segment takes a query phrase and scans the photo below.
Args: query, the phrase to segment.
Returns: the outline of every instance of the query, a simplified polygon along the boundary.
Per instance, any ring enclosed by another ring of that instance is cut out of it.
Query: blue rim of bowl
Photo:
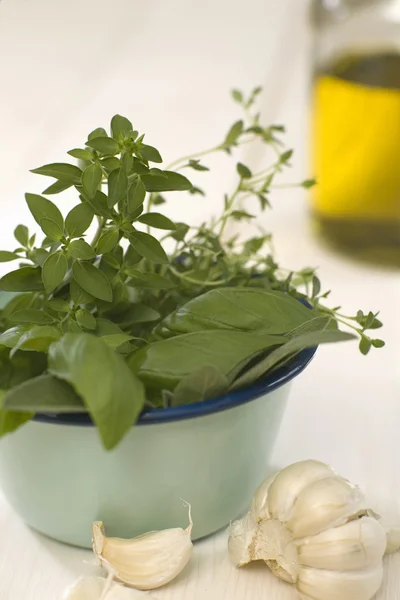
[[[317,347],[302,350],[286,365],[278,369],[265,379],[250,386],[225,395],[215,399],[183,406],[146,410],[140,416],[136,425],[158,424],[195,418],[204,416],[230,409],[250,402],[273,391],[289,382],[304,370],[313,358],[317,349]],[[33,419],[38,422],[64,425],[87,426],[94,426],[88,414],[84,413],[57,414],[37,413]]]

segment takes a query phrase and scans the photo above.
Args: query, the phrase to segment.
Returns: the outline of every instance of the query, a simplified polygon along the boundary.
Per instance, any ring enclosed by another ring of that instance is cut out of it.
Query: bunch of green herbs
[[[11,294],[0,313],[0,435],[10,433],[38,413],[89,413],[107,450],[113,448],[136,421],[144,408],[157,409],[202,401],[254,383],[292,359],[300,350],[320,344],[351,339],[355,335],[338,329],[342,323],[359,335],[361,353],[384,344],[365,333],[382,325],[373,312],[348,317],[324,305],[329,293],[323,293],[314,268],[293,272],[281,269],[271,251],[271,234],[258,234],[243,241],[227,234],[231,221],[250,221],[255,217],[242,208],[247,197],[256,197],[261,213],[270,206],[270,194],[280,173],[288,167],[292,154],[282,143],[283,126],[263,126],[253,106],[261,88],[257,88],[246,98],[236,89],[232,96],[244,109],[245,118],[234,123],[218,146],[187,156],[162,169],[160,151],[147,143],[127,118],[117,115],[112,118],[110,133],[100,127],[90,133],[83,147],[70,150],[67,154],[80,162],[48,164],[32,171],[55,180],[41,195],[26,193],[27,205],[45,237],[38,243],[26,226],[18,225],[14,232],[18,245],[13,251],[0,251],[0,262],[19,261],[19,267],[0,279],[0,289]],[[173,221],[160,211],[168,192],[181,191],[200,198],[205,193],[182,173],[209,171],[203,158],[218,151],[232,155],[241,145],[260,141],[272,149],[277,158],[256,174],[247,165],[236,162],[236,187],[225,195],[221,214],[196,227]],[[56,196],[73,187],[80,201],[65,217],[55,203],[45,196]],[[95,221],[98,227],[91,240],[87,232]],[[315,184],[312,179],[300,183],[306,189]]]

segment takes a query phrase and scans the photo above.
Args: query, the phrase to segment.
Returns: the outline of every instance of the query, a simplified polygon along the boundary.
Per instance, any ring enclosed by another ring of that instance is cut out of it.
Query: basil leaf
[[[52,299],[47,302],[48,308],[54,311],[60,312],[67,313],[70,311],[70,305],[68,301],[61,298],[55,298],[53,299]]]
[[[183,379],[178,384],[174,391],[171,401],[171,406],[178,406],[201,402],[205,400],[217,398],[228,392],[229,386],[229,382],[226,376],[221,373],[215,366],[210,365],[206,365],[189,374]]]
[[[158,320],[160,316],[158,312],[151,308],[147,306],[140,304],[134,304],[126,310],[113,316],[114,320],[122,327],[128,327],[135,324],[142,323],[146,323]],[[1,335],[0,340],[1,342]]]
[[[61,332],[55,327],[47,325],[40,326],[39,324],[30,328],[24,333],[21,336],[11,352],[10,356],[14,356],[16,351],[20,349],[23,350],[29,350],[39,352],[47,352],[50,344],[61,337]]]
[[[64,222],[63,217],[57,206],[49,200],[40,195],[27,193],[25,196],[29,209],[37,223],[41,226],[41,222],[44,220],[49,220],[55,223],[59,230],[63,231],[64,227]]]
[[[189,191],[192,187],[191,182],[184,176],[178,173],[170,171],[163,171],[164,176],[145,174],[141,175],[142,180],[148,192],[178,191]]]
[[[88,137],[88,140],[91,140],[97,137],[107,137],[107,133],[104,128],[97,128],[91,132]]]
[[[109,157],[107,158],[102,158],[100,162],[101,162],[102,166],[109,172],[110,172],[121,167],[121,163],[119,159],[115,157]]]
[[[10,348],[14,348],[19,341],[23,334],[30,330],[33,327],[30,325],[21,325],[8,329],[0,335],[0,346],[4,346]]]
[[[237,171],[240,177],[243,179],[251,178],[252,176],[252,174],[250,170],[247,166],[242,163],[238,162],[236,166]]]
[[[53,163],[31,170],[32,173],[53,177],[58,179],[70,182],[73,184],[81,184],[81,179],[82,171],[77,166],[65,163]]]
[[[147,213],[140,216],[137,220],[152,227],[165,230],[176,230],[176,225],[172,221],[163,215],[159,213]]]
[[[102,179],[102,171],[99,165],[94,163],[86,167],[82,174],[82,184],[84,191],[87,195],[90,198],[94,197],[97,191]]]
[[[70,282],[70,293],[71,299],[76,305],[81,304],[87,304],[94,303],[95,299],[92,295],[87,292],[73,279]]]
[[[140,175],[133,183],[130,187],[128,193],[128,212],[132,213],[143,204],[146,194],[146,189],[142,181]]]
[[[91,161],[92,159],[92,154],[89,150],[76,148],[69,151],[66,153],[73,157],[79,160],[87,161]]]
[[[162,163],[162,158],[160,154],[157,149],[149,145],[143,144],[141,144],[139,148],[139,152],[141,156],[145,161],[149,162]]]
[[[234,145],[237,141],[240,136],[243,132],[244,126],[244,124],[242,120],[238,120],[240,121],[235,122],[230,129],[224,141],[224,145],[229,146]]]
[[[79,325],[84,328],[90,330],[95,330],[97,326],[96,320],[94,316],[89,312],[88,311],[83,309],[79,309],[76,313],[76,319]]]
[[[15,260],[19,258],[17,254],[13,252],[5,251],[0,251],[0,262],[9,262]]]
[[[153,343],[133,353],[128,359],[128,364],[144,383],[150,387],[173,390],[181,380],[198,369],[210,365],[214,366],[231,381],[237,376],[244,364],[262,351],[281,345],[287,339],[279,336],[257,335],[245,332],[217,330],[209,330],[187,334]]]
[[[109,252],[114,249],[119,240],[119,234],[118,230],[114,229],[110,229],[103,232],[98,241],[97,245],[96,250],[99,255],[105,254]]]
[[[119,348],[124,345],[132,339],[134,339],[130,335],[123,333],[119,334],[110,334],[102,336],[102,340],[111,348],[115,350]],[[131,352],[131,347],[128,343],[127,348],[127,353]]]
[[[104,155],[114,155],[120,152],[120,148],[118,143],[115,139],[105,136],[100,136],[87,141],[86,145],[94,149]]]
[[[283,334],[304,323],[317,315],[315,311],[306,307],[291,296],[278,291],[273,291],[254,288],[223,288],[210,291],[190,301],[165,318],[160,325],[160,334],[163,330],[166,335],[186,333],[209,329],[228,329],[246,331],[252,331],[264,334]]]
[[[127,192],[128,188],[128,181],[126,173],[123,168],[119,168],[112,171],[109,176],[108,181],[108,206],[113,207],[117,203],[123,199]]]
[[[18,413],[5,410],[1,407],[4,397],[6,393],[4,390],[0,390],[0,438],[7,434],[11,433],[15,431],[33,417],[33,413]]]
[[[111,121],[111,129],[113,138],[117,140],[125,138],[132,132],[133,128],[132,123],[128,119],[124,117],[119,115],[115,115]]]
[[[63,339],[51,346],[49,352],[49,372],[57,377],[70,383],[82,399],[99,431],[105,449],[111,449],[116,446],[136,421],[143,407],[145,398],[143,385],[130,370],[122,358],[98,337],[88,334],[66,334]]]
[[[3,408],[7,410],[18,412],[49,412],[53,414],[68,413],[87,412],[82,400],[70,385],[65,382],[50,375],[42,375],[28,380],[8,391],[3,400]]]
[[[67,249],[69,254],[74,258],[79,259],[86,260],[90,260],[96,258],[96,254],[93,249],[86,241],[82,239],[78,239],[73,241],[69,244]]]
[[[40,221],[40,225],[42,230],[49,239],[53,241],[61,241],[63,234],[63,229],[61,229],[57,223],[50,219],[45,218]]]
[[[68,269],[68,262],[63,252],[61,251],[51,254],[50,254],[43,264],[42,273],[42,280],[47,293],[49,294],[59,286],[63,281]]]
[[[100,270],[90,263],[86,262],[81,262],[75,261],[72,266],[72,270],[74,278],[81,287],[87,292],[96,298],[98,298],[107,302],[112,302],[113,295],[111,286],[109,281],[105,275]]]
[[[41,324],[48,324],[52,323],[54,319],[50,315],[46,313],[42,310],[36,309],[23,309],[15,312],[11,315],[10,320],[13,323],[22,324],[20,323]]]
[[[21,267],[20,269],[12,271],[7,274],[0,279],[0,289],[4,291],[18,292],[33,291],[43,291],[43,285],[41,277],[41,269],[38,267]]]
[[[163,248],[158,240],[152,236],[143,232],[135,231],[128,235],[131,246],[143,257],[147,258],[153,262],[165,264],[169,262],[168,258]]]
[[[253,383],[273,370],[286,362],[295,354],[304,349],[316,346],[323,343],[331,343],[350,340],[355,338],[355,335],[339,330],[322,330],[320,331],[311,331],[295,337],[279,348],[275,350],[240,376],[234,383],[230,389],[236,389]]]
[[[62,180],[58,180],[46,188],[43,192],[43,194],[50,195],[59,193],[68,189],[74,184],[69,181]]]
[[[29,240],[29,232],[27,227],[23,225],[19,225],[15,228],[14,232],[14,236],[15,238],[24,248],[28,246]]]
[[[90,226],[92,222],[95,213],[88,202],[84,202],[74,207],[68,214],[66,218],[65,225],[67,233],[71,237],[78,237],[85,233]]]

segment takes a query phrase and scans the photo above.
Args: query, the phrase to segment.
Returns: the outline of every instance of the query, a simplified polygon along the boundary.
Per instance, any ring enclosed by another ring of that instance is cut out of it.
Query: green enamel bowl
[[[292,381],[308,364],[316,349],[312,349],[299,353],[289,364],[258,384],[220,398],[202,403],[145,412],[117,448],[109,453],[103,449],[96,430],[86,415],[64,415],[38,414],[33,420],[0,441],[0,484],[9,503],[28,525],[42,533],[62,542],[83,547],[91,547],[91,529],[93,521],[100,520],[105,523],[107,533],[113,536],[132,537],[147,531],[188,525],[188,516],[182,500],[191,504],[194,523],[193,539],[206,536],[224,527],[248,508],[252,494],[261,481],[270,474],[269,458],[279,429]]]

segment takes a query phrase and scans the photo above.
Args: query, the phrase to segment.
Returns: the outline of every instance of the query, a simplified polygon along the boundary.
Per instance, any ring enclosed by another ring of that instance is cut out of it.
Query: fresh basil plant
[[[244,199],[255,197],[262,212],[269,207],[270,195],[279,174],[288,167],[292,152],[282,145],[283,126],[263,126],[252,108],[261,88],[256,88],[247,99],[236,89],[232,96],[244,109],[246,119],[235,122],[219,145],[164,166],[159,150],[148,144],[125,116],[113,116],[109,133],[101,127],[91,132],[82,147],[68,151],[76,164],[54,163],[32,170],[36,174],[54,179],[41,195],[26,193],[26,201],[33,217],[45,236],[40,240],[22,224],[14,230],[18,246],[12,251],[0,251],[0,262],[17,261],[18,267],[0,279],[0,290],[12,293],[0,313],[0,436],[12,432],[37,413],[88,412],[98,429],[105,448],[112,449],[136,421],[144,408],[158,409],[203,401],[254,383],[282,365],[303,349],[322,343],[351,339],[355,335],[338,329],[342,323],[359,334],[362,353],[384,344],[365,333],[382,325],[373,312],[347,317],[323,304],[329,293],[323,293],[314,268],[293,272],[280,268],[271,251],[271,234],[259,233],[244,240],[229,236],[228,224],[233,221],[250,221],[256,217],[242,208]],[[233,155],[236,148],[252,142],[262,142],[275,151],[275,161],[256,173],[239,161],[236,165],[236,187],[225,195],[221,214],[196,227],[172,220],[159,211],[168,192],[182,191],[185,202],[201,202],[204,192],[196,182],[208,169],[202,157],[219,151]],[[76,189],[77,204],[67,215],[50,199],[70,188]],[[315,183],[308,179],[300,184],[306,189]],[[98,228],[93,235],[88,233],[95,222]],[[191,171],[196,184],[185,176]]]

